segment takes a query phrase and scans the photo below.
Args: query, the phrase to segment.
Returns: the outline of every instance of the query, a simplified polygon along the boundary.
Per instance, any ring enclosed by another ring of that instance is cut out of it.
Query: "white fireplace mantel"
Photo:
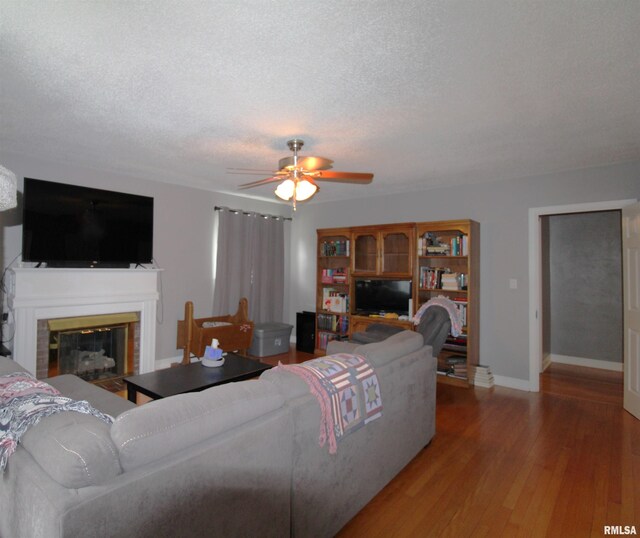
[[[35,375],[36,371],[37,333],[37,320],[125,312],[140,312],[140,360],[139,373],[152,372],[155,368],[156,307],[159,296],[157,282],[159,269],[47,268],[13,267],[8,270],[8,305],[13,312],[15,327],[12,356],[17,362]]]

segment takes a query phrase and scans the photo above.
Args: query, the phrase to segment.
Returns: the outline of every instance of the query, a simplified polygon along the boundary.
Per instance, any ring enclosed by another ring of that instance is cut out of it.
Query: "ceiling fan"
[[[299,156],[298,152],[305,142],[300,139],[293,139],[286,142],[293,155],[279,160],[279,169],[270,177],[260,180],[240,185],[239,189],[247,189],[275,182],[280,182],[275,191],[276,195],[284,200],[292,200],[295,211],[297,202],[310,199],[319,189],[315,181],[327,181],[347,183],[367,184],[373,180],[373,173],[342,172],[330,170],[334,161],[322,157],[306,156]],[[235,170],[247,170],[245,169],[231,169]]]

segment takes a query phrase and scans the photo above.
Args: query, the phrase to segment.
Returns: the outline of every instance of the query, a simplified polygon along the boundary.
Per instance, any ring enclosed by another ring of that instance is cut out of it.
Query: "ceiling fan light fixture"
[[[286,179],[286,180],[279,184],[275,191],[276,196],[286,201],[290,200],[293,196],[295,191],[295,185],[294,181],[290,179]]]
[[[299,157],[298,152],[305,143],[300,139],[293,139],[286,142],[293,155],[279,160],[279,168],[272,176],[261,180],[240,185],[241,189],[251,188],[273,183],[280,182],[274,192],[276,196],[285,201],[292,201],[294,211],[298,201],[306,201],[315,195],[320,190],[315,182],[319,180],[338,182],[359,183],[370,183],[373,178],[373,173],[342,172],[330,170],[334,161],[321,157],[307,156]],[[234,169],[238,170],[248,170],[246,169]]]
[[[318,188],[315,184],[311,182],[306,179],[304,179],[297,182],[295,190],[295,199],[298,201],[304,201],[310,198],[317,192]]]
[[[296,209],[296,203],[300,201],[304,201],[309,199],[318,191],[318,187],[313,182],[306,179],[298,179],[297,177],[292,179],[288,178],[278,185],[275,191],[276,196],[277,196],[283,200],[288,201],[292,199],[294,210]]]

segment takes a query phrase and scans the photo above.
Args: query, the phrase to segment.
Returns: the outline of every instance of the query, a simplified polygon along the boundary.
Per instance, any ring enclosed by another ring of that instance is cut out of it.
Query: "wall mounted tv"
[[[35,179],[25,178],[23,194],[23,218],[22,259],[27,262],[44,263],[51,267],[127,267],[131,264],[143,264],[152,262],[153,228],[153,197],[148,197]]]
[[[355,279],[355,313],[360,314],[396,313],[399,315],[409,315],[409,302],[411,298],[411,281],[407,280],[371,279]]]

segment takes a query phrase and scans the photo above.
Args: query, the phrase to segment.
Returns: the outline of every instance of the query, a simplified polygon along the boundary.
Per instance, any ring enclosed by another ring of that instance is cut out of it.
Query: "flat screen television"
[[[407,280],[371,279],[355,279],[355,313],[360,314],[396,313],[399,315],[409,315],[409,301],[411,298],[411,281]]]
[[[127,267],[131,264],[151,263],[153,239],[153,213],[154,199],[150,197],[34,179],[24,178],[23,213],[22,260],[28,262],[44,263],[52,267]]]

